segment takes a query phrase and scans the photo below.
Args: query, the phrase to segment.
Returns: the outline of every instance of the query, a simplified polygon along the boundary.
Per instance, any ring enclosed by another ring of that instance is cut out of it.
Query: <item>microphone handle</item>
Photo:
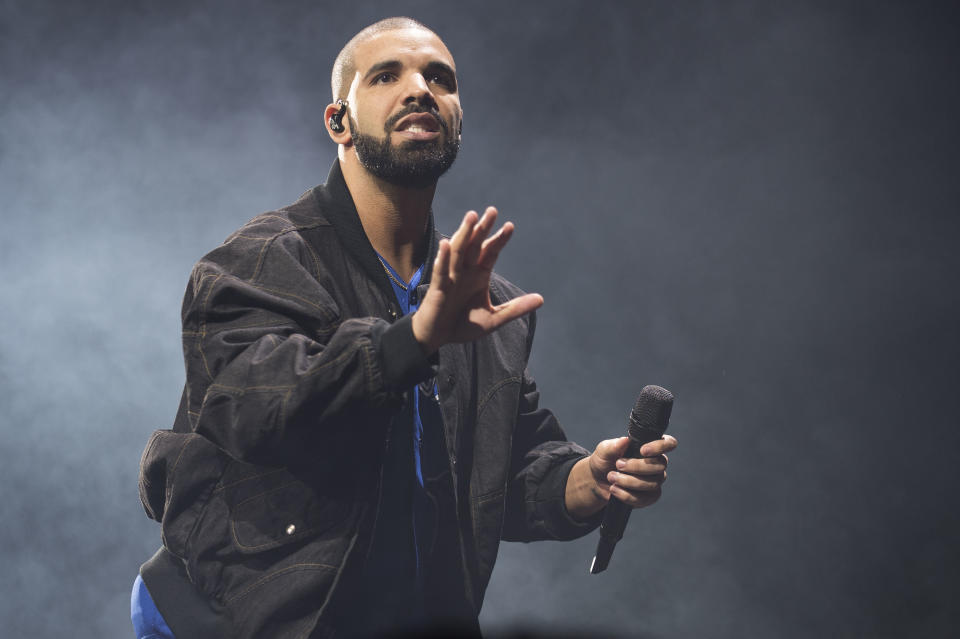
[[[633,508],[624,503],[615,497],[611,496],[605,510],[604,516],[599,530],[600,536],[596,553],[590,570],[591,574],[596,574],[606,569],[612,556],[613,550],[616,544],[622,537]],[[630,442],[623,458],[630,458],[640,457],[640,448],[646,443],[660,439],[663,435],[662,431],[640,426],[634,423],[630,427],[628,435]]]

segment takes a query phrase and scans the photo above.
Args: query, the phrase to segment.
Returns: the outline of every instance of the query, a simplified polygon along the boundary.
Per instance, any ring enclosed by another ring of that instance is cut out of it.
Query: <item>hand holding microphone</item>
[[[599,573],[607,568],[615,546],[622,536],[632,509],[649,505],[659,499],[661,483],[666,479],[666,452],[677,447],[676,439],[662,435],[668,424],[673,402],[673,394],[661,387],[650,385],[643,389],[629,418],[628,436],[607,446],[608,455],[601,454],[601,449],[606,442],[601,443],[595,454],[603,468],[593,470],[607,473],[603,479],[597,478],[598,484],[609,486],[610,496],[600,529],[600,538],[596,554],[590,568],[591,574]],[[612,462],[616,470],[607,470]],[[615,453],[612,460],[608,453]]]

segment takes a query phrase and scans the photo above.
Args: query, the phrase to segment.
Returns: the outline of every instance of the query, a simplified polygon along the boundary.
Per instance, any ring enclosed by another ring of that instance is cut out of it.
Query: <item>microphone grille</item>
[[[674,397],[670,391],[662,387],[654,385],[648,385],[643,388],[630,415],[631,429],[635,426],[654,430],[662,433],[666,430],[672,409]]]

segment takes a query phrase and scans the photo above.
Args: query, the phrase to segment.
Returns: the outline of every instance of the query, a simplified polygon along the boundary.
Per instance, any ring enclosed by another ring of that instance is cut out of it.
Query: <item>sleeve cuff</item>
[[[434,368],[438,360],[437,353],[428,358],[414,336],[412,326],[412,314],[408,314],[387,327],[381,335],[379,353],[381,368],[385,385],[392,390],[403,390],[433,376],[435,372]]]
[[[552,536],[560,540],[569,540],[578,538],[594,530],[602,521],[604,510],[601,510],[587,519],[582,521],[575,519],[568,511],[565,501],[566,484],[572,467],[586,455],[580,455],[563,462],[551,470],[544,479],[538,492],[543,500],[541,503],[547,512],[543,513],[545,522]]]

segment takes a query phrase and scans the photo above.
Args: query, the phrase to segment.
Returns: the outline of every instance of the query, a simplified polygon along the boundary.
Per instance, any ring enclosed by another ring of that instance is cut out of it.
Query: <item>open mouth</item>
[[[405,131],[413,134],[434,133],[438,133],[441,129],[441,124],[438,118],[430,113],[421,112],[408,115],[401,119],[394,128],[395,131],[400,132]]]

